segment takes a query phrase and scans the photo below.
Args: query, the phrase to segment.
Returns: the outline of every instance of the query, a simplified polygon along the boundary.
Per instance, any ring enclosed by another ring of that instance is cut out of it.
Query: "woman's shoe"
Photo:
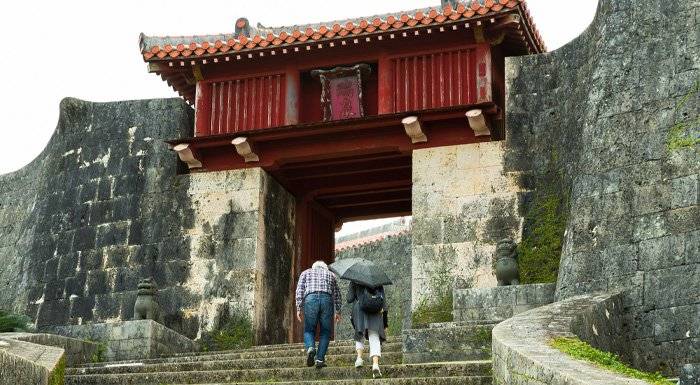
[[[373,378],[381,378],[381,372],[379,368],[379,365],[375,363],[372,367],[372,372]]]
[[[358,356],[355,362],[355,368],[360,368],[363,366],[363,362],[364,363],[362,358]]]

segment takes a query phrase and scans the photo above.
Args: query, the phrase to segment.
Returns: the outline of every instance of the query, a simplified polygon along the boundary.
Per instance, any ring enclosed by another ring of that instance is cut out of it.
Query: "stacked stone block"
[[[153,358],[184,352],[193,352],[199,350],[198,345],[186,337],[151,320],[139,320],[104,324],[72,325],[55,327],[54,332],[75,338],[87,340],[98,341],[105,346],[104,356],[99,358],[105,360],[123,360]]]
[[[531,285],[519,285],[455,290],[454,295],[453,309],[455,321],[460,322],[493,320],[500,321],[510,318],[519,313],[554,302],[555,284],[533,284]]]
[[[492,258],[499,240],[505,238],[519,240],[522,222],[519,210],[521,188],[518,184],[518,174],[507,172],[504,168],[505,147],[502,142],[481,143],[417,150],[413,152],[413,208],[412,274],[413,278],[412,296],[414,309],[424,301],[432,302],[438,296],[452,293],[453,287],[463,288],[496,286],[496,280],[492,266]]]

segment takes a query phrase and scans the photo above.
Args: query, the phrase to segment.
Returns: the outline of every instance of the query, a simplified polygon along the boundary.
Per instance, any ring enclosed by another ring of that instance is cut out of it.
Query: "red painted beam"
[[[338,197],[334,198],[320,197],[316,199],[319,203],[327,207],[342,207],[347,205],[364,204],[368,202],[380,202],[403,200],[411,200],[411,190],[389,190],[391,191],[378,190],[352,196]]]
[[[406,157],[396,158],[380,161],[374,159],[366,160],[359,160],[353,163],[347,163],[343,165],[323,165],[310,168],[295,169],[289,170],[286,166],[282,172],[286,179],[290,181],[295,181],[329,177],[329,176],[344,175],[348,176],[354,174],[363,173],[369,170],[376,172],[382,171],[382,172],[402,169],[411,167],[411,157]]]
[[[345,221],[352,219],[353,220],[381,217],[386,217],[410,215],[411,211],[411,201],[407,202],[400,202],[385,204],[379,204],[371,206],[366,206],[362,208],[353,207],[334,210],[334,213],[338,219]]]

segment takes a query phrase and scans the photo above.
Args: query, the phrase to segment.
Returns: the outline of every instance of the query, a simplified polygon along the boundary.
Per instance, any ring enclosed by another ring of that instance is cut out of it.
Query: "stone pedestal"
[[[106,348],[104,359],[109,361],[154,358],[175,353],[196,351],[200,349],[198,344],[186,337],[152,320],[135,320],[122,322],[80,325],[60,326],[53,328],[53,332],[70,337],[95,341],[105,344]]]
[[[554,302],[554,296],[556,284],[551,283],[547,284],[539,284],[508,286],[455,290],[454,295],[453,309],[455,321],[503,320],[528,310]]]

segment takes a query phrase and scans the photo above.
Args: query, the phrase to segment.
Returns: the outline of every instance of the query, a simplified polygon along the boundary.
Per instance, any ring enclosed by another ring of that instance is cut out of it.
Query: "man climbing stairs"
[[[486,385],[491,383],[491,360],[403,364],[403,343],[395,337],[390,337],[382,349],[382,379],[373,379],[369,365],[357,370],[354,366],[355,356],[353,341],[339,341],[331,343],[327,356],[327,367],[322,369],[306,367],[302,344],[294,344],[259,346],[243,350],[229,351],[184,353],[161,358],[88,364],[66,369],[65,385],[149,385],[202,384],[251,384],[264,382],[279,385],[304,384],[308,385],[333,384],[342,385],[351,384],[436,385]]]

